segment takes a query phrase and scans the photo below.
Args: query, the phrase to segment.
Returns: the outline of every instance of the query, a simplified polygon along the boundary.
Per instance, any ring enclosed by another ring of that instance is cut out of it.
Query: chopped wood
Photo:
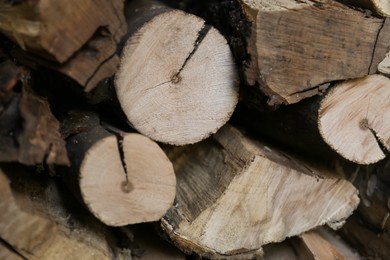
[[[72,165],[72,171],[80,190],[83,201],[91,212],[104,223],[111,226],[118,226],[159,220],[166,212],[172,206],[176,191],[176,181],[174,171],[171,163],[165,154],[157,144],[146,137],[135,133],[121,133],[117,136],[109,132],[101,126],[96,115],[72,113],[65,124],[74,124],[80,132],[72,135],[67,140],[67,147]]]
[[[11,61],[5,61],[0,64],[1,83],[0,90],[0,162],[17,162],[28,165],[32,165],[44,162],[50,164],[68,165],[69,162],[65,148],[65,143],[59,133],[59,123],[56,118],[52,115],[48,102],[44,99],[32,93],[29,88],[30,80],[29,72],[21,68],[16,66]],[[22,90],[14,91],[17,87],[22,87]]]
[[[69,204],[65,206],[64,196],[52,180],[46,179],[45,186],[36,178],[32,172],[15,172],[16,167],[8,167],[7,174],[11,176],[19,176],[12,180],[13,189],[11,190],[6,176],[0,170],[0,259],[62,259],[66,258],[79,259],[129,259],[130,255],[129,250],[123,250],[117,245],[109,245],[106,236],[108,231],[101,223],[89,216],[83,215],[83,220],[78,219],[72,206],[73,211],[69,211]],[[37,214],[38,210],[41,214],[45,209],[49,214],[44,217]]]
[[[206,138],[215,132],[228,121],[238,101],[238,82],[236,69],[230,49],[226,41],[218,31],[205,23],[202,19],[178,10],[165,9],[157,14],[152,3],[149,8],[131,9],[141,11],[134,17],[136,23],[138,19],[146,20],[126,42],[121,58],[121,64],[115,80],[115,85],[119,102],[131,125],[141,133],[157,141],[178,145],[194,143]],[[134,1],[134,5],[142,4],[142,1]]]
[[[19,45],[23,49],[41,56],[47,59],[62,63],[66,61],[89,40],[98,29],[103,27],[110,32],[112,38],[118,43],[126,30],[126,25],[123,14],[123,1],[119,0],[110,1],[100,0],[93,1],[89,0],[73,0],[67,1],[45,0],[38,0],[36,1],[20,1],[13,3],[15,1],[3,1],[0,5],[0,14],[1,20],[0,27],[0,31]]]
[[[222,4],[216,1],[216,10],[220,9],[219,14],[220,25],[226,36],[234,34],[233,38],[229,41],[240,62],[244,71],[243,76],[246,83],[263,92],[268,96],[270,105],[289,104],[295,103],[301,100],[321,93],[320,85],[337,80],[356,78],[375,73],[378,64],[385,56],[390,40],[390,22],[373,16],[368,16],[362,11],[350,8],[333,0],[317,1],[310,1],[280,0],[276,1],[262,0],[238,0],[236,1],[226,1]],[[242,9],[241,14],[236,9]],[[241,30],[236,30],[236,25]]]
[[[385,74],[383,75],[389,76],[390,74],[390,53],[387,53],[385,58],[378,64],[378,70],[379,72]]]
[[[262,245],[281,241],[288,237],[300,234],[317,226],[326,224],[337,229],[357,206],[359,202],[356,189],[347,181],[333,177],[325,169],[317,168],[268,146],[243,136],[238,130],[226,125],[213,138],[199,144],[176,150],[169,155],[174,165],[178,181],[178,190],[175,204],[162,220],[162,226],[176,245],[186,252],[194,252],[210,258],[235,258],[243,255],[247,257],[262,254]]]
[[[319,111],[319,130],[324,140],[334,149],[345,158],[354,162],[364,164],[368,164],[376,162],[384,158],[387,152],[390,148],[390,118],[387,110],[390,106],[390,79],[380,75],[371,75],[364,78],[346,81],[338,84],[330,91],[322,101]]]

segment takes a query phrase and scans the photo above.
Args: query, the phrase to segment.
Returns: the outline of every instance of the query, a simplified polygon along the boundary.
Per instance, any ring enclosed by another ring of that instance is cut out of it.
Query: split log
[[[236,115],[236,121],[248,126],[254,132],[258,132],[288,145],[318,156],[337,157],[334,151],[344,158],[359,164],[370,164],[382,160],[390,148],[389,124],[390,118],[386,110],[390,105],[390,79],[381,75],[370,75],[360,79],[350,80],[338,83],[332,86],[326,95],[318,97],[273,111],[254,112],[248,113],[248,108],[242,108]],[[247,104],[253,108],[252,104]]]
[[[17,162],[28,165],[43,163],[63,165],[68,165],[69,163],[65,148],[65,143],[59,133],[59,123],[56,118],[52,115],[48,102],[44,99],[32,93],[30,86],[30,76],[29,72],[7,60],[0,64],[0,150],[0,162]]]
[[[349,5],[360,7],[371,11],[378,15],[386,17],[390,17],[390,2],[385,0],[338,0],[338,1],[343,3]]]
[[[89,210],[99,219],[107,225],[116,226],[159,220],[168,210],[172,206],[176,191],[176,181],[174,171],[171,163],[165,154],[157,144],[149,139],[139,134],[131,133],[122,133],[117,136],[112,134],[102,127],[96,114],[80,113],[73,112],[63,123],[62,131],[72,135],[67,140],[67,147],[72,166],[72,175],[76,181],[74,190],[79,190],[82,198]],[[68,130],[63,129],[68,126]]]
[[[135,32],[128,38],[121,56],[121,64],[115,79],[115,85],[118,98],[123,110],[132,126],[141,133],[157,141],[178,145],[188,144],[198,142],[214,133],[228,121],[238,101],[238,84],[236,69],[230,49],[226,41],[217,30],[206,24],[202,19],[178,10],[173,10],[150,1],[131,1],[127,9],[129,25],[134,23],[137,27],[129,30]]]
[[[321,93],[320,85],[337,80],[343,80],[362,77],[376,72],[377,65],[384,58],[390,43],[390,21],[367,15],[361,11],[352,9],[340,3],[331,0],[321,1],[310,1],[280,0],[276,1],[260,0],[240,0],[236,1],[216,1],[210,15],[215,17],[211,20],[221,20],[215,24],[226,36],[231,38],[229,42],[237,54],[244,73],[244,79],[247,84],[265,93],[269,98],[269,105],[288,104],[296,103],[301,100]],[[235,29],[236,24],[239,29]]]
[[[126,25],[123,14],[123,1],[119,0],[112,1],[96,0],[98,1],[84,0],[57,1],[53,0],[39,0],[37,1],[3,1],[0,5],[0,31],[15,42],[23,49],[39,55],[47,59],[62,63],[66,61],[87,42],[98,29],[104,27],[111,35],[116,42],[119,42],[126,29]]]
[[[11,178],[12,191],[10,188],[7,177],[0,170],[0,259],[63,259],[67,258],[76,259],[130,259],[130,250],[121,248],[118,244],[110,244],[105,236],[110,232],[107,228],[91,216],[79,211],[72,202],[74,202],[52,179],[44,178],[38,178],[33,171],[28,172],[17,167],[9,165],[5,171]]]
[[[227,258],[250,257],[262,254],[262,245],[281,241],[288,237],[300,234],[317,226],[326,224],[337,229],[357,206],[359,202],[356,189],[347,181],[331,176],[331,172],[318,168],[244,136],[236,129],[230,126],[225,126],[211,139],[192,146],[174,150],[169,155],[175,167],[178,183],[176,202],[162,220],[162,226],[176,245],[186,252],[194,252],[210,258]]]

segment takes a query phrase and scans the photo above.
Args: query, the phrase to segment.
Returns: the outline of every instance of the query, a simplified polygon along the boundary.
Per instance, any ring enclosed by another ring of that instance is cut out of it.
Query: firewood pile
[[[0,259],[347,259],[388,259],[390,251],[390,22],[390,2],[378,0],[212,0],[208,1],[96,0],[13,0],[0,2]]]

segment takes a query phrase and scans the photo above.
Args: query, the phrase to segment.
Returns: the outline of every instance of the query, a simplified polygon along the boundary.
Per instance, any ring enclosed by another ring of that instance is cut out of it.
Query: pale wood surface
[[[370,16],[334,1],[306,1],[280,0],[276,1],[262,0],[242,0],[241,3],[249,21],[252,21],[251,35],[247,40],[247,48],[251,58],[250,63],[245,72],[246,79],[251,86],[258,82],[262,91],[269,95],[269,104],[295,103],[302,99],[315,95],[322,91],[317,86],[331,81],[361,77],[374,72],[378,64],[384,57],[390,42],[389,33],[390,27],[384,24],[384,20]]]
[[[385,157],[384,151],[382,150],[381,145],[390,148],[390,114],[388,111],[390,107],[390,79],[380,75],[371,75],[360,79],[346,81],[334,86],[321,103],[319,111],[319,126],[320,132],[324,140],[335,150],[345,158],[357,163],[366,164],[377,162]]]
[[[359,201],[356,190],[348,181],[328,176],[327,172],[304,163],[265,145],[249,139],[232,127],[228,126],[221,129],[212,139],[178,151],[174,151],[169,155],[175,167],[178,183],[176,203],[162,220],[162,225],[171,238],[179,247],[188,252],[194,251],[208,257],[228,257],[235,258],[240,256],[261,255],[261,247],[269,243],[281,241],[288,237],[300,234],[317,226],[327,224],[335,228],[340,226],[356,207]]]
[[[120,68],[116,76],[115,84],[118,98],[130,124],[143,134],[157,141],[178,145],[198,142],[216,132],[230,117],[238,101],[238,85],[236,68],[227,42],[215,29],[205,24],[203,20],[192,15],[176,10],[171,10],[158,15],[143,25],[127,42],[122,55]]]
[[[361,7],[373,11],[373,12],[385,17],[389,17],[390,15],[390,2],[387,0],[337,0],[339,1],[346,4]]]
[[[107,225],[116,226],[159,220],[172,205],[176,191],[176,181],[174,171],[171,163],[159,146],[154,142],[144,136],[137,134],[125,134],[123,141],[124,162],[126,167],[129,184],[128,190],[122,186],[126,183],[126,174],[120,158],[117,141],[115,136],[109,136],[102,139],[92,145],[88,150],[82,161],[80,168],[80,187],[83,200],[91,211],[96,216]]]

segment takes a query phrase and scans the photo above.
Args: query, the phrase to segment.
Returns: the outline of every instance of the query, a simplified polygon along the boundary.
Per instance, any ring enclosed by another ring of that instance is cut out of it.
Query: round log
[[[131,125],[141,133],[157,141],[177,145],[182,145],[198,142],[214,133],[228,121],[238,101],[238,76],[230,49],[226,41],[217,30],[208,25],[201,19],[195,16],[181,11],[164,8],[160,8],[158,12],[153,9],[154,5],[149,8],[142,8],[142,14],[138,14],[134,17],[135,22],[143,21],[136,32],[131,35],[125,44],[121,57],[121,64],[115,78],[115,87],[120,104]]]
[[[81,132],[68,138],[67,145],[74,175],[78,181],[74,189],[78,189],[84,202],[90,211],[99,219],[106,224],[112,226],[118,226],[159,220],[168,210],[172,206],[176,191],[176,180],[172,164],[159,146],[148,138],[136,133],[122,133],[118,135],[112,134],[100,125],[93,125],[94,118],[84,117],[85,122],[74,124]],[[87,126],[86,130],[81,125]]]

